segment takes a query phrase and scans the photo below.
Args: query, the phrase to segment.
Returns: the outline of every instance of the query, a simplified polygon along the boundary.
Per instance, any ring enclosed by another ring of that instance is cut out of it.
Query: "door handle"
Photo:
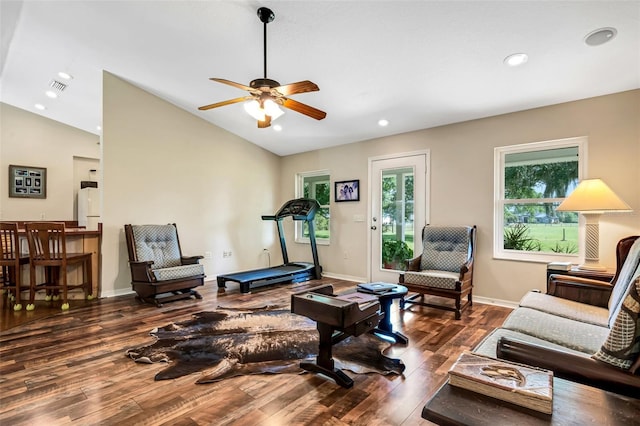
[[[375,225],[373,226],[371,226],[371,230],[376,230],[377,228]]]

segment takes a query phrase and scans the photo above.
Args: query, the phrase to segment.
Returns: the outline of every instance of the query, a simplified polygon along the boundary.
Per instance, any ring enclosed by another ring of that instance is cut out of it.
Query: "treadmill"
[[[220,289],[226,288],[226,281],[239,282],[241,293],[248,293],[254,288],[279,283],[299,282],[321,278],[322,268],[319,263],[316,243],[314,219],[316,213],[320,206],[316,199],[298,198],[285,203],[276,214],[271,216],[263,215],[261,220],[271,220],[276,221],[284,264],[279,266],[232,273],[217,276],[217,282]],[[313,263],[301,262],[289,262],[282,222],[287,216],[297,221],[307,221],[309,230],[309,236],[313,259]]]

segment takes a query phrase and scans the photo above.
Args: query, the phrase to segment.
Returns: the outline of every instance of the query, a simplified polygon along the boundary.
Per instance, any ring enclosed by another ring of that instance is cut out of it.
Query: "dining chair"
[[[26,310],[35,310],[35,295],[37,291],[46,290],[45,300],[57,300],[62,290],[62,310],[69,310],[68,291],[73,289],[80,288],[84,291],[85,298],[89,300],[93,299],[92,290],[92,270],[91,253],[68,253],[64,223],[54,222],[29,222],[25,224],[29,248],[30,268],[30,300]],[[68,284],[68,271],[79,264],[82,268],[82,276],[79,283]],[[36,267],[42,267],[44,271],[43,276],[45,281],[37,283]]]
[[[29,289],[29,285],[22,285],[22,276],[21,272],[22,266],[29,263],[29,256],[21,254],[18,233],[18,224],[15,222],[0,222],[0,244],[1,248],[0,257],[0,264],[2,273],[1,282],[2,290],[6,292],[9,301],[13,301],[13,310],[18,311],[22,310],[21,296],[21,292]]]

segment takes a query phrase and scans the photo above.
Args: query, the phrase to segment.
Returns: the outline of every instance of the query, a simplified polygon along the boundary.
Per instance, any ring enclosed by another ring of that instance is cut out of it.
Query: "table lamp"
[[[569,211],[578,212],[584,215],[586,220],[586,229],[585,256],[584,263],[578,266],[579,269],[597,271],[603,271],[607,268],[599,263],[599,221],[600,215],[606,212],[629,212],[633,209],[621,199],[600,179],[586,179],[581,181],[574,191],[555,209],[558,211]]]

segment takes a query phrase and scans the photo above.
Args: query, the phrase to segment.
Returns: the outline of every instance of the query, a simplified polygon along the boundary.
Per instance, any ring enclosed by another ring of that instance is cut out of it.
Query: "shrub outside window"
[[[554,261],[569,261],[576,262],[580,251],[579,239],[578,212],[556,212],[556,208],[575,188],[584,174],[583,168],[586,163],[586,137],[580,137],[495,148],[494,217],[494,257],[498,258],[545,262]]]
[[[297,174],[296,194],[298,198],[302,197],[316,199],[320,205],[320,208],[316,215],[314,220],[316,240],[318,244],[329,244],[330,238],[330,195],[331,189],[329,172],[326,169],[321,171],[307,172]],[[309,231],[307,222],[296,221],[296,242],[309,242]]]

